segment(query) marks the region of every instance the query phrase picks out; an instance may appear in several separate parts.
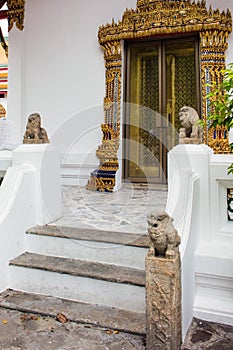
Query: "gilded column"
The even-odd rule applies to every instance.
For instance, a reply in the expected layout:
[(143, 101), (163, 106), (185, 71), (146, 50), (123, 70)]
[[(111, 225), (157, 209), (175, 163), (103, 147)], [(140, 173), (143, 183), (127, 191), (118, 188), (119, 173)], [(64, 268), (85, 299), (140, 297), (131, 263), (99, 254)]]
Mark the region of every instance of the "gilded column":
[[(209, 84), (213, 84), (217, 87), (221, 83), (223, 76), (222, 70), (225, 69), (225, 52), (228, 46), (227, 41), (228, 36), (229, 32), (226, 28), (221, 31), (213, 30), (208, 30), (200, 32), (201, 61), (202, 83), (202, 118), (205, 122), (211, 114), (212, 108), (210, 104), (210, 100), (207, 96), (211, 91)], [(224, 153), (224, 144), (228, 144), (227, 133), (226, 129), (224, 135), (226, 136), (225, 141), (223, 141), (221, 149), (217, 150), (216, 146), (212, 142), (215, 134), (213, 129), (209, 130), (208, 125), (204, 132), (204, 142), (212, 147), (214, 151), (220, 153)]]
[(121, 42), (119, 40), (100, 43), (104, 49), (104, 54), (106, 70), (106, 92), (104, 100), (104, 122), (101, 126), (103, 134), (102, 143), (97, 149), (96, 154), (100, 162), (98, 169), (91, 173), (91, 177), (87, 185), (87, 189), (101, 191), (109, 192), (113, 191), (115, 184), (115, 176), (118, 169), (118, 158), (117, 154), (119, 146), (120, 136), (120, 118), (121, 78), (122, 59), (121, 50)]

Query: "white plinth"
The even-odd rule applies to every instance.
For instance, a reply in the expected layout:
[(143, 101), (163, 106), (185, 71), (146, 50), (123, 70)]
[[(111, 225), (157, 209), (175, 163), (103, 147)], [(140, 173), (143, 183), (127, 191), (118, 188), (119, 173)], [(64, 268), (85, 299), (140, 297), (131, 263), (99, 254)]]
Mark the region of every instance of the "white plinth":
[(13, 151), (13, 165), (30, 164), (36, 169), (36, 181), (37, 185), (35, 189), (37, 193), (37, 207), (37, 224), (41, 225), (46, 224), (61, 217), (61, 194), (60, 171), (60, 161), (58, 153), (52, 145), (48, 144), (23, 144)]

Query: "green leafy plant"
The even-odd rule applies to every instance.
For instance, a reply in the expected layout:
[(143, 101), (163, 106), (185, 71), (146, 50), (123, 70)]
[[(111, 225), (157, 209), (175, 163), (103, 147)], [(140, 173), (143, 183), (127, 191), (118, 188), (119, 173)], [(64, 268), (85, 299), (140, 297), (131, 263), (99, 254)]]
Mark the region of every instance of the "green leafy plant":
[[(222, 81), (217, 87), (216, 83), (210, 84), (206, 84), (211, 88), (211, 92), (206, 96), (210, 101), (211, 113), (208, 117), (206, 122), (201, 121), (200, 124), (205, 127), (208, 123), (208, 126), (217, 127), (215, 126), (220, 125), (225, 126), (228, 130), (233, 127), (233, 63), (230, 63), (227, 69), (222, 71), (223, 77)], [(233, 174), (233, 164), (231, 164), (228, 169), (228, 174)], [(233, 143), (231, 143), (229, 148), (233, 149)]]

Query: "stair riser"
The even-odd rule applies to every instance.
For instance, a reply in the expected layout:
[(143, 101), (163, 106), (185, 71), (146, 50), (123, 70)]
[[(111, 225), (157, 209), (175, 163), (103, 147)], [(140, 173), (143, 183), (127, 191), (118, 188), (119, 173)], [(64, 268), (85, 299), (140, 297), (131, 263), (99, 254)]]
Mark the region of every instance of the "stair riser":
[(100, 304), (136, 312), (145, 312), (145, 288), (137, 286), (100, 280), (96, 280), (91, 278), (86, 278), (40, 270), (14, 266), (10, 266), (10, 271), (9, 288), (32, 293), (36, 293), (74, 300), (95, 304)]
[(145, 260), (147, 249), (143, 248), (119, 245), (120, 244), (105, 243), (89, 241), (77, 240), (64, 238), (34, 235), (29, 234), (26, 238), (27, 250), (38, 254), (49, 255), (93, 261), (114, 264), (129, 267), (143, 269), (145, 268)]

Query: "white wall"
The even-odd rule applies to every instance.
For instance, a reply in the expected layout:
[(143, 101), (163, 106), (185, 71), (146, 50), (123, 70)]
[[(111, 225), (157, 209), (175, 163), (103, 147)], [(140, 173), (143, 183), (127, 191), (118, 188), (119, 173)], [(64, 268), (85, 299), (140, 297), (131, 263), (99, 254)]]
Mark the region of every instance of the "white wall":
[(184, 336), (193, 317), (233, 325), (233, 254), (233, 221), (228, 221), (227, 212), (227, 188), (233, 188), (233, 177), (227, 174), (227, 168), (233, 161), (233, 155), (219, 155), (213, 154), (213, 150), (205, 145), (177, 145), (168, 153), (168, 197), (166, 210), (174, 219), (174, 224), (181, 237), (181, 244), (180, 248), (182, 267), (182, 281), (183, 335)]
[[(95, 146), (101, 142), (99, 127), (103, 119), (102, 104), (105, 93), (105, 71), (103, 53), (99, 45), (97, 36), (99, 25), (111, 22), (112, 18), (120, 19), (126, 7), (134, 7), (137, 0), (100, 0), (96, 1), (70, 0), (64, 5), (64, 0), (32, 0), (26, 1), (25, 22), (24, 32), (16, 34), (22, 36), (22, 54), (23, 58), (22, 67), (22, 104), (21, 109), (12, 108), (9, 112), (11, 119), (20, 119), (21, 124), (20, 133), (22, 138), (27, 116), (34, 111), (41, 113), (43, 120), (43, 125), (48, 131), (50, 138), (52, 138), (56, 130), (69, 118), (86, 109), (92, 109), (90, 116), (77, 116), (79, 124), (90, 118), (96, 125), (98, 138), (92, 135), (79, 142), (79, 152), (85, 151), (86, 146)], [(14, 32), (10, 32), (12, 48), (11, 53), (15, 56), (15, 50), (19, 50), (15, 43)], [(64, 133), (58, 143), (62, 152), (62, 142), (73, 142), (68, 135), (66, 141)], [(16, 78), (10, 75), (9, 89), (14, 89), (14, 82)], [(18, 63), (10, 56), (9, 64), (10, 68)], [(15, 91), (11, 96), (10, 102), (14, 104)], [(75, 125), (76, 136), (80, 135), (78, 126)], [(102, 109), (93, 110), (96, 105)]]

